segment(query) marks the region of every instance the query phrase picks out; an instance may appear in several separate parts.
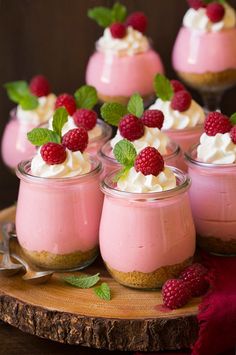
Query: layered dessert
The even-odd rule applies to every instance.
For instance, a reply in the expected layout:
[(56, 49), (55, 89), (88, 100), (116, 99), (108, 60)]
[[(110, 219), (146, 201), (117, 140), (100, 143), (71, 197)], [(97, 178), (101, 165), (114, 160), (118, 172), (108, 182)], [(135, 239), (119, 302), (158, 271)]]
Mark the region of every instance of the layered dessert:
[(198, 236), (198, 242), (200, 246), (211, 252), (221, 254), (236, 254), (236, 192), (235, 188), (236, 180), (236, 116), (235, 114), (230, 118), (218, 112), (213, 112), (207, 116), (205, 124), (205, 132), (201, 135), (200, 144), (192, 148), (187, 155), (187, 161), (189, 169), (189, 174), (192, 180), (192, 184), (190, 190), (190, 196), (193, 214)]
[(13, 82), (5, 84), (8, 96), (14, 102), (18, 104), (16, 108), (11, 111), (10, 115), (10, 119), (4, 130), (2, 141), (2, 157), (5, 164), (12, 169), (15, 169), (18, 163), (22, 160), (32, 157), (35, 152), (35, 148), (27, 141), (27, 132), (37, 126), (48, 121), (53, 114), (56, 97), (55, 95), (51, 93), (50, 86), (46, 78), (41, 75), (33, 77), (29, 84), (24, 81)]
[(98, 251), (98, 233), (103, 197), (99, 189), (99, 178), (101, 167), (99, 162), (84, 152), (88, 143), (88, 135), (86, 130), (82, 127), (75, 128), (62, 135), (62, 129), (67, 120), (68, 114), (64, 108), (60, 108), (55, 111), (53, 119), (53, 130), (42, 128), (36, 128), (27, 134), (30, 142), (40, 147), (31, 161), (24, 161), (18, 165), (17, 176), (21, 179), (16, 214), (16, 229), (19, 242), (24, 252), (33, 263), (43, 268), (61, 270), (80, 269), (88, 265), (96, 258)]
[(191, 86), (202, 91), (221, 91), (226, 89), (236, 83), (236, 17), (235, 10), (225, 1), (216, 1), (212, 2), (201, 0), (197, 1), (193, 0), (188, 0), (190, 7), (183, 19), (183, 23), (176, 40), (173, 51), (173, 66), (181, 79)]
[(103, 36), (96, 42), (96, 48), (95, 52), (90, 58), (87, 66), (86, 75), (86, 82), (97, 88), (99, 99), (103, 102), (118, 102), (126, 104), (133, 93), (138, 91), (144, 99), (149, 100), (153, 94), (152, 80), (157, 72), (163, 73), (163, 66), (160, 57), (157, 52), (152, 49), (148, 39), (145, 34), (147, 27), (147, 17), (141, 12), (135, 12), (127, 17), (127, 11), (124, 5), (117, 3), (111, 9), (100, 7), (89, 10), (88, 15), (104, 28)]
[(102, 257), (111, 275), (120, 283), (126, 286), (143, 289), (160, 288), (167, 279), (178, 276), (181, 271), (190, 263), (195, 250), (195, 231), (188, 196), (189, 181), (185, 174), (176, 168), (165, 166), (163, 158), (159, 152), (154, 147), (146, 147), (137, 155), (135, 148), (128, 140), (123, 140), (115, 145), (114, 153), (120, 164), (124, 166), (122, 170), (114, 172), (105, 178), (102, 184), (102, 190), (105, 196), (100, 227), (100, 248)]

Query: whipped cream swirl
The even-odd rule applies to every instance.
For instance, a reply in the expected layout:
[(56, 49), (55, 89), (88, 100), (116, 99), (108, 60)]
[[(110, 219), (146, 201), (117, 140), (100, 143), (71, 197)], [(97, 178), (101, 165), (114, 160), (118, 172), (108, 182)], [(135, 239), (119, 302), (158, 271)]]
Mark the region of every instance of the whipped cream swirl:
[(229, 133), (218, 133), (214, 136), (209, 136), (205, 133), (203, 133), (200, 138), (200, 144), (197, 149), (197, 158), (201, 161), (205, 163), (222, 164), (231, 164), (236, 162), (236, 145), (232, 141)]
[(186, 13), (183, 19), (183, 25), (188, 28), (192, 30), (196, 30), (204, 32), (216, 32), (220, 31), (224, 29), (234, 28), (236, 24), (236, 15), (235, 11), (232, 7), (225, 3), (221, 5), (223, 5), (225, 9), (225, 14), (222, 20), (216, 23), (211, 22), (207, 15), (206, 14), (206, 8), (200, 8), (197, 10), (192, 9), (194, 8), (190, 8)]
[(150, 48), (149, 43), (147, 37), (140, 32), (136, 30), (129, 26), (127, 29), (127, 33), (125, 37), (121, 39), (113, 38), (109, 28), (106, 28), (102, 37), (97, 41), (96, 46), (97, 50), (103, 52), (107, 54), (109, 53), (114, 54), (120, 56), (127, 56), (125, 55), (131, 56), (140, 53), (146, 52)]

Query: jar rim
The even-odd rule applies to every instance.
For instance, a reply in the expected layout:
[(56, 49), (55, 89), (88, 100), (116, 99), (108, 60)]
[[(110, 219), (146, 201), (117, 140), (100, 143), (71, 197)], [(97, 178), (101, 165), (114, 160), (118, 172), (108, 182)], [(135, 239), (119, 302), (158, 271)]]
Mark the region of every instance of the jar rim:
[(175, 128), (177, 129), (172, 128), (168, 129), (162, 129), (162, 131), (166, 133), (167, 132), (184, 132), (182, 131), (187, 132), (202, 130), (203, 126), (203, 124), (201, 123), (193, 127), (188, 127), (181, 129), (179, 129)]

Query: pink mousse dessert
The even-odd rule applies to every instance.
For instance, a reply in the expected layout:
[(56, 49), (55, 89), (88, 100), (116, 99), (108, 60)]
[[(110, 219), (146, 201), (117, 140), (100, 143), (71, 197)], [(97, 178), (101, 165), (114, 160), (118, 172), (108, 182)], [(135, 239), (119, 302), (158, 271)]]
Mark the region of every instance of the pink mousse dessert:
[(63, 108), (59, 108), (54, 115), (53, 123), (54, 131), (43, 128), (37, 128), (28, 133), (28, 137), (31, 142), (39, 147), (37, 153), (31, 161), (24, 161), (19, 164), (16, 172), (20, 180), (20, 187), (17, 206), (16, 219), (16, 229), (19, 242), (24, 252), (33, 263), (43, 268), (62, 270), (80, 269), (86, 267), (96, 258), (98, 251), (98, 236), (103, 197), (99, 187), (101, 165), (98, 160), (92, 158), (84, 151), (88, 143), (88, 135), (84, 127), (78, 127), (61, 136), (61, 130), (67, 119), (67, 111)]
[(193, 1), (189, 0), (190, 7), (183, 19), (183, 24), (179, 32), (174, 46), (172, 59), (174, 68), (177, 72), (180, 78), (193, 87), (205, 91), (217, 91), (224, 90), (236, 83), (236, 17), (235, 10), (225, 1), (216, 1), (207, 5), (202, 1)]
[(190, 196), (193, 214), (197, 232), (197, 239), (200, 246), (213, 253), (222, 254), (236, 254), (236, 150), (236, 113), (230, 118), (218, 112), (208, 114), (205, 124), (205, 130), (200, 139), (200, 144), (191, 148), (186, 156), (189, 169), (189, 174), (192, 180), (192, 184), (190, 190)]
[[(150, 100), (153, 94), (152, 82), (156, 72), (163, 73), (163, 66), (160, 57), (157, 52), (152, 49), (148, 39), (144, 34), (147, 27), (147, 17), (141, 12), (136, 12), (127, 17), (127, 10), (123, 5), (116, 3), (112, 9), (103, 8), (98, 11), (97, 8), (89, 10), (88, 15), (100, 25), (105, 28), (103, 35), (97, 42), (95, 52), (90, 58), (87, 66), (86, 77), (86, 82), (91, 85), (95, 86), (98, 92), (99, 99), (104, 102), (114, 102), (127, 103), (132, 94), (137, 91), (141, 94), (144, 99)], [(101, 10), (107, 14), (105, 22), (101, 17)]]
[(195, 231), (187, 192), (190, 182), (187, 176), (176, 168), (164, 166), (164, 160), (158, 151), (152, 147), (146, 147), (137, 156), (134, 146), (129, 142), (124, 140), (117, 143), (114, 153), (116, 157), (124, 167), (122, 171), (113, 173), (105, 178), (102, 184), (102, 190), (105, 196), (100, 227), (100, 248), (102, 257), (111, 275), (120, 283), (126, 286), (143, 289), (159, 288), (167, 279), (175, 277), (191, 262), (195, 249)]
[(13, 82), (5, 84), (6, 89), (9, 97), (12, 101), (18, 104), (16, 108), (11, 111), (10, 115), (10, 119), (6, 126), (3, 134), (1, 147), (2, 153), (2, 158), (4, 162), (9, 168), (14, 169), (16, 168), (18, 163), (22, 160), (31, 158), (35, 152), (35, 148), (27, 139), (27, 132), (39, 125), (49, 120), (53, 113), (56, 96), (50, 92), (50, 86), (46, 78), (41, 75), (33, 77), (29, 85), (24, 81)]

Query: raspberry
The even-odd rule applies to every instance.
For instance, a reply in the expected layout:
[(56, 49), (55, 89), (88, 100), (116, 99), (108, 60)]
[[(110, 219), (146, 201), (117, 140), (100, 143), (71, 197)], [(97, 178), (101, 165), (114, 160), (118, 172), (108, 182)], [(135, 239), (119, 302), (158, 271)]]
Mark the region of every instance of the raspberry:
[(224, 6), (216, 2), (212, 2), (207, 6), (206, 13), (211, 22), (216, 23), (220, 21), (221, 21), (224, 16), (225, 12), (225, 10)]
[(162, 288), (162, 292), (163, 302), (165, 306), (171, 309), (175, 309), (179, 308), (183, 306), (189, 301), (191, 297), (191, 293), (187, 283), (180, 279), (171, 279), (167, 281), (166, 281)]
[(128, 114), (124, 116), (119, 123), (119, 130), (122, 137), (128, 139), (129, 141), (133, 141), (137, 139), (138, 139), (144, 135), (144, 126), (141, 120), (135, 116), (131, 114)]
[(232, 125), (228, 117), (219, 112), (212, 112), (207, 115), (204, 125), (205, 132), (206, 132), (208, 136), (214, 136), (218, 133), (222, 133), (223, 134), (231, 131)]
[(171, 80), (171, 84), (173, 89), (175, 93), (182, 90), (186, 90), (186, 89), (182, 83), (180, 81), (176, 80)]
[(142, 33), (143, 33), (146, 31), (148, 23), (147, 20), (147, 18), (143, 12), (134, 12), (128, 17), (125, 23), (127, 27), (130, 26), (136, 30)]
[(42, 75), (37, 75), (32, 78), (29, 84), (30, 92), (38, 97), (47, 96), (50, 92), (50, 85), (47, 79)]
[(162, 156), (158, 151), (158, 150), (153, 147), (146, 147), (138, 154), (135, 160), (135, 164), (134, 166), (136, 171), (139, 172), (139, 171), (144, 175), (151, 175), (158, 176), (158, 175), (164, 168), (164, 161)]
[(97, 120), (97, 115), (95, 111), (87, 109), (77, 109), (73, 115), (73, 117), (74, 121), (77, 126), (81, 126), (85, 128), (88, 131), (94, 128), (96, 124)]
[(206, 7), (206, 3), (205, 5), (204, 2), (201, 0), (187, 0), (189, 7), (193, 8), (194, 10), (198, 10), (200, 8)]
[(55, 108), (63, 107), (67, 110), (68, 114), (72, 116), (76, 110), (76, 103), (74, 98), (72, 95), (65, 93), (58, 96), (55, 104)]
[(207, 269), (202, 265), (198, 263), (196, 263), (186, 268), (180, 275), (180, 279), (184, 280), (183, 281), (188, 283), (188, 287), (190, 288), (192, 298), (193, 297), (198, 297), (202, 295), (206, 292), (209, 287), (208, 281), (206, 279)]
[(163, 125), (164, 120), (164, 116), (161, 110), (146, 110), (143, 114), (142, 118), (141, 119), (144, 125), (148, 127), (155, 127), (161, 129)]
[(231, 128), (230, 135), (231, 139), (234, 144), (236, 144), (236, 126), (233, 126), (233, 128)]
[(192, 98), (189, 92), (185, 90), (182, 90), (175, 93), (171, 101), (171, 108), (180, 112), (182, 112), (186, 111), (190, 107)]
[(126, 33), (126, 28), (124, 24), (117, 22), (118, 23), (113, 23), (110, 27), (110, 31), (112, 35), (113, 38), (118, 38), (120, 39), (125, 37)]
[(86, 148), (88, 144), (88, 134), (84, 127), (77, 127), (79, 128), (72, 129), (67, 132), (62, 138), (62, 145), (68, 149), (72, 151), (79, 151), (83, 152)]
[(59, 164), (63, 163), (66, 159), (66, 152), (64, 147), (60, 144), (52, 142), (50, 142), (43, 145), (40, 150), (40, 153), (43, 159), (47, 164), (52, 165)]

